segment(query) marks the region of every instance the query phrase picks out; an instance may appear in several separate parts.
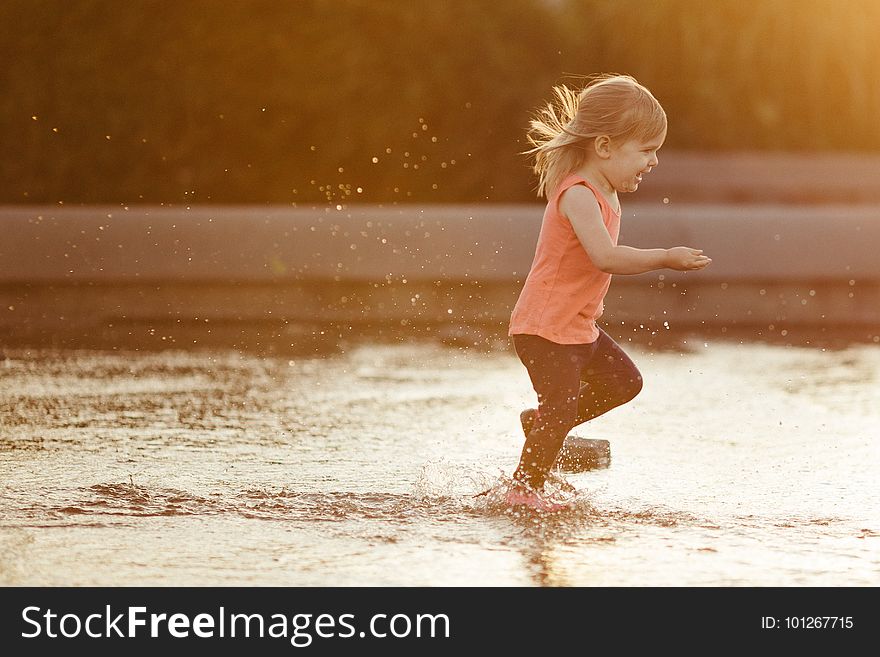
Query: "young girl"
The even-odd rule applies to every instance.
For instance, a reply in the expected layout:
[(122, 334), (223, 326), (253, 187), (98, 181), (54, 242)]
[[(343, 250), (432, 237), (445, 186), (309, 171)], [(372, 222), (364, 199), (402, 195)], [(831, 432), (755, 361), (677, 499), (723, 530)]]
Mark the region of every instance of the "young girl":
[(543, 494), (543, 486), (570, 429), (633, 399), (642, 388), (641, 374), (627, 355), (597, 324), (613, 274), (637, 274), (659, 269), (700, 270), (712, 261), (699, 250), (682, 246), (669, 249), (640, 249), (617, 245), (621, 214), (618, 193), (636, 191), (644, 176), (658, 164), (657, 152), (665, 140), (667, 125), (666, 114), (651, 92), (630, 76), (601, 76), (579, 92), (556, 86), (557, 106), (547, 105), (531, 123), (529, 138), (535, 158), (534, 170), (539, 176), (538, 194), (548, 198), (532, 266), (511, 316), (509, 331), (516, 353), (525, 366), (538, 397), (539, 408), (522, 411), (521, 420), (526, 439), (507, 499), (511, 505), (526, 505), (539, 510), (553, 510), (560, 507)]

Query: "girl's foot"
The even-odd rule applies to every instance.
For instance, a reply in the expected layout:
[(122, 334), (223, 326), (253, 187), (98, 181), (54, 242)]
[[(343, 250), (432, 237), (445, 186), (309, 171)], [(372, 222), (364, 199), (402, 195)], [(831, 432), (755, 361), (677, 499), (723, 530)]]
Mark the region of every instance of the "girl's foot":
[(509, 506), (524, 506), (540, 512), (553, 512), (565, 509), (567, 505), (555, 502), (543, 496), (538, 492), (525, 486), (518, 484), (514, 484), (508, 491), (505, 498), (506, 502)]

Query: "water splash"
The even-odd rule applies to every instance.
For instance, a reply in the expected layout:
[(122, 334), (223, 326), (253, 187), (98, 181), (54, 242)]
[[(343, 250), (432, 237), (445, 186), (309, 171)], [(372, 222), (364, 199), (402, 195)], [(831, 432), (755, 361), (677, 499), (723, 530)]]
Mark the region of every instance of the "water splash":
[(503, 476), (499, 470), (497, 476), (486, 471), (480, 470), (466, 464), (453, 463), (443, 457), (430, 461), (422, 465), (413, 488), (414, 495), (422, 499), (457, 497), (477, 494), (495, 486)]

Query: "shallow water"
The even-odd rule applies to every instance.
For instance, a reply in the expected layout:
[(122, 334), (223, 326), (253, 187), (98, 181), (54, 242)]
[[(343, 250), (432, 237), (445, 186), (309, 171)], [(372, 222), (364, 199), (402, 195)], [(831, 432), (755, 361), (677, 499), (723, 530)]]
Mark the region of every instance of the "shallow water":
[(661, 351), (625, 344), (645, 376), (645, 389), (634, 402), (574, 430), (574, 435), (611, 440), (611, 467), (567, 476), (579, 491), (573, 507), (557, 514), (512, 512), (498, 502), (504, 481), (515, 466), (522, 443), (517, 413), (534, 402), (526, 373), (511, 351), (476, 352), (424, 341), (405, 344), (355, 343), (336, 355), (312, 358), (264, 357), (232, 351), (170, 352), (5, 351), (0, 360), (0, 585), (568, 585), (874, 586), (880, 583), (880, 428), (880, 346), (862, 345), (836, 351), (690, 339), (683, 349)]

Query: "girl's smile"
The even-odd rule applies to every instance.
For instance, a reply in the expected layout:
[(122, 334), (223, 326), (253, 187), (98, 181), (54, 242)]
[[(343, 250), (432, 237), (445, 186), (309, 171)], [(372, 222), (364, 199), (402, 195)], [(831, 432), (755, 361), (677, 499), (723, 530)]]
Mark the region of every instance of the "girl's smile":
[(605, 177), (616, 192), (635, 192), (642, 181), (645, 174), (650, 173), (659, 162), (657, 152), (665, 141), (665, 132), (657, 137), (649, 140), (631, 139), (619, 144), (610, 144), (608, 156), (604, 161)]

